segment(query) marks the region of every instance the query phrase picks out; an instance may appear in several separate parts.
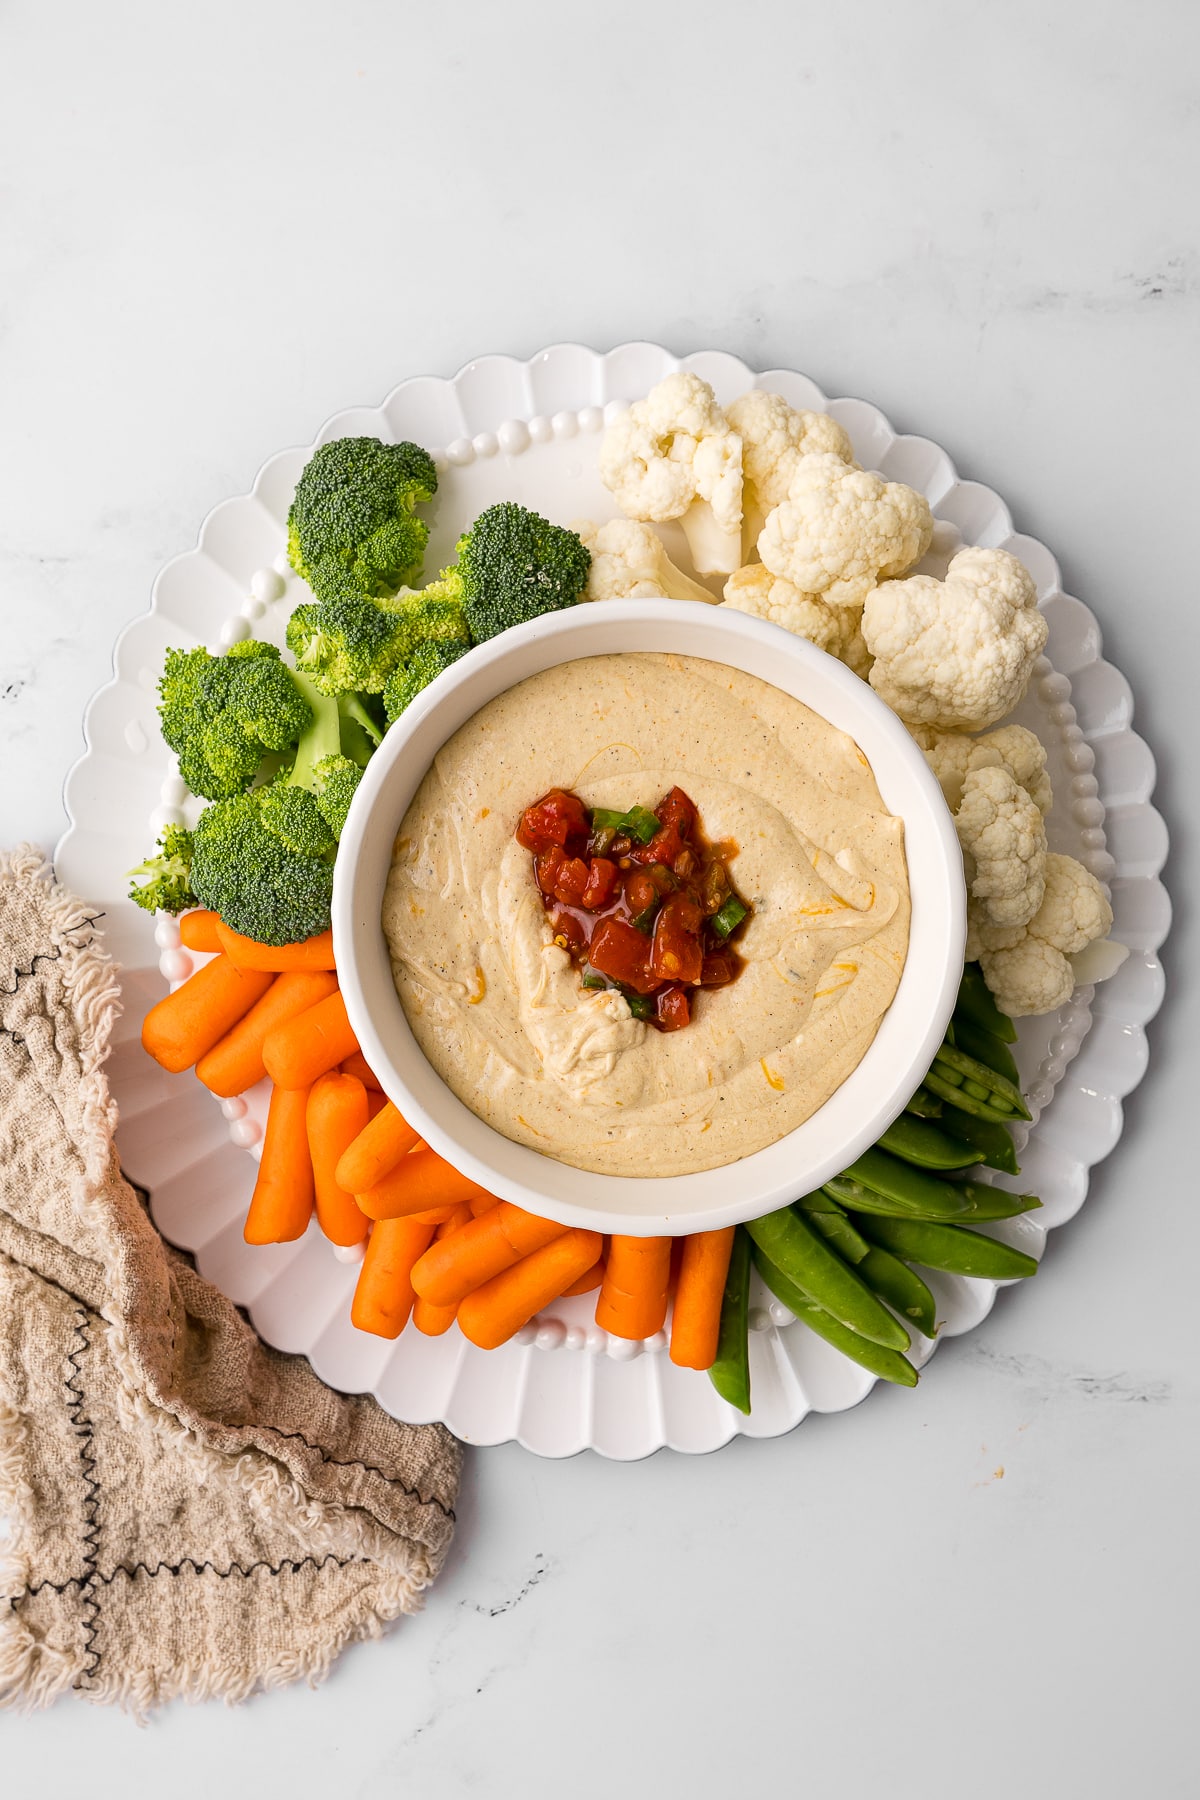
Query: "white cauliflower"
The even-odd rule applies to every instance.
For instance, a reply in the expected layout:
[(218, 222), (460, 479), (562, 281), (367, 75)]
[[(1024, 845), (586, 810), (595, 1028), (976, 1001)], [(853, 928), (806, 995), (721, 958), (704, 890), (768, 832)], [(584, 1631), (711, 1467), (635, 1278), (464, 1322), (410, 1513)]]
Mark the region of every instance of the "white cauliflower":
[(870, 684), (907, 724), (969, 731), (979, 731), (1006, 715), (1023, 696), (1048, 635), (1048, 624), (1038, 610), (1035, 583), (1019, 560), (1004, 550), (973, 547), (960, 551), (951, 561), (944, 581), (922, 575), (882, 583), (866, 596), (863, 620), (864, 636), (874, 659)]
[(599, 474), (625, 514), (645, 522), (681, 521), (697, 572), (730, 574), (740, 563), (743, 482), (741, 439), (718, 406), (711, 386), (692, 373), (678, 371), (660, 382), (609, 426), (599, 448)]
[(861, 607), (878, 581), (902, 574), (920, 559), (932, 542), (933, 522), (927, 500), (913, 489), (848, 465), (836, 454), (815, 454), (798, 457), (785, 499), (770, 512), (757, 542), (762, 562), (806, 593), (818, 594), (827, 604)]
[(861, 613), (853, 607), (830, 607), (818, 596), (803, 593), (786, 580), (771, 573), (763, 563), (752, 563), (735, 572), (724, 585), (724, 605), (766, 619), (804, 638), (847, 665), (862, 678), (866, 680), (870, 662), (861, 630)]
[(1006, 928), (983, 921), (974, 907), (969, 909), (966, 957), (980, 962), (987, 983), (1001, 1010), (1014, 1017), (1048, 1013), (1067, 1002), (1079, 981), (1094, 982), (1114, 973), (1129, 954), (1125, 946), (1105, 941), (1114, 917), (1100, 884), (1083, 865), (1070, 856), (1052, 852), (1046, 856), (1044, 894), (1039, 908), (1023, 927)]
[(1040, 808), (1006, 768), (997, 766), (972, 769), (964, 777), (961, 800), (954, 821), (963, 855), (968, 891), (978, 917), (990, 925), (1012, 928), (1026, 925), (1042, 905), (1045, 888), (1047, 856), (1045, 824)]
[(964, 780), (969, 772), (987, 767), (1004, 768), (1019, 786), (1023, 788), (1044, 816), (1051, 809), (1053, 797), (1050, 780), (1046, 770), (1047, 750), (1034, 733), (1017, 724), (1008, 724), (977, 738), (954, 732), (942, 732), (930, 726), (914, 726), (911, 731), (940, 783), (951, 811), (956, 813), (962, 800)]
[(744, 557), (748, 562), (770, 511), (788, 498), (788, 489), (800, 458), (812, 454), (832, 454), (849, 467), (857, 467), (849, 437), (837, 421), (823, 413), (795, 409), (781, 396), (754, 388), (738, 398), (727, 410), (728, 422), (742, 437), (744, 490), (742, 540)]
[(590, 600), (629, 598), (666, 598), (689, 599), (717, 604), (715, 596), (680, 570), (671, 560), (664, 544), (652, 527), (637, 520), (618, 518), (600, 525), (586, 520), (571, 525), (593, 556), (585, 596)]

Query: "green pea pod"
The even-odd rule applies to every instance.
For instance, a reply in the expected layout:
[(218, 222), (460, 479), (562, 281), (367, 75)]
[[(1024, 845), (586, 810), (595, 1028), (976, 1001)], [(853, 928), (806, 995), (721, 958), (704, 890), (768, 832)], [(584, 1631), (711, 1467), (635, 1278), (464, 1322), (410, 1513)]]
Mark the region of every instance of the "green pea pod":
[(955, 1018), (965, 1018), (1010, 1044), (1016, 1041), (1017, 1033), (1012, 1020), (999, 1010), (984, 978), (979, 963), (967, 963), (964, 968), (955, 1010)]
[(910, 1099), (905, 1109), (905, 1113), (924, 1119), (934, 1119), (942, 1117), (943, 1101), (926, 1087), (922, 1085)]
[(846, 1327), (815, 1303), (776, 1267), (756, 1244), (754, 1250), (755, 1263), (766, 1285), (802, 1322), (843, 1354), (877, 1376), (900, 1385), (915, 1386), (918, 1380), (917, 1371), (898, 1351), (884, 1347)]
[(959, 1049), (1019, 1088), (1020, 1078), (1015, 1060), (1006, 1043), (994, 1033), (987, 1031), (970, 1020), (954, 1020), (947, 1034), (948, 1039)]
[(786, 1207), (746, 1224), (748, 1233), (767, 1258), (815, 1304), (831, 1314), (840, 1324), (877, 1344), (893, 1350), (907, 1350), (911, 1341), (907, 1332), (881, 1302), (803, 1217)]
[(722, 1303), (716, 1356), (708, 1372), (711, 1382), (720, 1396), (746, 1415), (751, 1411), (748, 1326), (751, 1243), (744, 1228), (739, 1226), (735, 1233)]
[(939, 1048), (924, 1083), (941, 1097), (977, 1116), (1002, 1120), (1018, 1117), (1027, 1120), (1031, 1118), (1018, 1086), (953, 1045), (944, 1042)]
[(870, 1244), (856, 1229), (843, 1210), (826, 1191), (806, 1196), (795, 1203), (844, 1257), (877, 1296), (905, 1318), (915, 1323), (925, 1336), (932, 1338), (937, 1329), (935, 1300), (927, 1285), (904, 1263), (879, 1246)]
[(975, 1164), (979, 1159), (975, 1149), (960, 1138), (955, 1138), (929, 1121), (903, 1113), (887, 1128), (878, 1141), (878, 1147), (916, 1166), (936, 1170), (958, 1170)]
[(827, 1241), (833, 1244), (845, 1261), (857, 1267), (870, 1252), (871, 1247), (850, 1222), (842, 1208), (822, 1189), (798, 1199), (794, 1204)]
[(938, 1219), (959, 1217), (998, 1218), (1032, 1210), (1041, 1204), (1035, 1196), (1009, 1194), (1003, 1190), (974, 1183), (953, 1181), (917, 1170), (877, 1148), (871, 1148), (846, 1169), (844, 1176), (896, 1203), (889, 1211), (899, 1210), (908, 1216)]
[(987, 1166), (1008, 1174), (1017, 1175), (1020, 1169), (1012, 1139), (1010, 1127), (1004, 1123), (977, 1118), (952, 1107), (947, 1110), (944, 1123), (947, 1131), (964, 1140), (975, 1151), (977, 1160)]
[(1005, 1280), (1032, 1277), (1039, 1266), (1033, 1257), (991, 1238), (960, 1226), (857, 1214), (854, 1221), (865, 1236), (902, 1259), (953, 1274), (996, 1280)]
[(957, 1223), (965, 1221), (991, 1221), (1015, 1217), (1041, 1207), (1037, 1196), (1012, 1194), (1002, 1189), (976, 1184), (945, 1184), (950, 1191), (945, 1201), (935, 1209), (928, 1201), (907, 1202), (882, 1194), (847, 1174), (830, 1180), (825, 1186), (828, 1194), (846, 1208), (882, 1217), (921, 1220), (937, 1223)]

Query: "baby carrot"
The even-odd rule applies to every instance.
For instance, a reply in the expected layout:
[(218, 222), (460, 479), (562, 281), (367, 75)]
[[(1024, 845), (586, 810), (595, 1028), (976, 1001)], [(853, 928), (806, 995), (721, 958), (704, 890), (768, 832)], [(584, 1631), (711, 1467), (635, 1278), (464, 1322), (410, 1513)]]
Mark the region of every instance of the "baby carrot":
[(367, 1063), (361, 1051), (355, 1051), (340, 1064), (343, 1073), (353, 1075), (364, 1082), (367, 1088), (381, 1093), (381, 1086), (378, 1079)]
[(279, 946), (264, 945), (235, 931), (218, 918), (215, 927), (220, 946), (240, 968), (279, 971), (293, 970), (334, 970), (332, 928), (306, 940)]
[(373, 1186), (355, 1191), (360, 1208), (370, 1218), (399, 1217), (446, 1205), (470, 1203), (473, 1197), (484, 1192), (477, 1184), (447, 1163), (425, 1145), (408, 1153), (392, 1170)]
[(504, 1201), (428, 1250), (413, 1271), (413, 1284), (418, 1293), (438, 1305), (458, 1304), (468, 1293), (564, 1233), (565, 1226), (542, 1219)]
[(389, 1101), (347, 1150), (337, 1170), (339, 1183), (351, 1192), (363, 1192), (375, 1186), (413, 1149), (419, 1134), (406, 1123), (396, 1107)]
[(330, 972), (297, 972), (279, 974), (265, 994), (237, 1024), (197, 1062), (196, 1073), (201, 1082), (219, 1097), (230, 1097), (244, 1092), (266, 1076), (262, 1048), (268, 1032), (317, 1003), (336, 988), (336, 977)]
[(387, 1338), (398, 1337), (413, 1310), (414, 1294), (411, 1282), (412, 1266), (432, 1240), (435, 1227), (413, 1223), (411, 1219), (381, 1220), (372, 1229), (351, 1306), (351, 1322), (356, 1328)]
[(678, 1282), (673, 1304), (669, 1353), (671, 1361), (679, 1366), (702, 1370), (710, 1368), (716, 1356), (723, 1297), (735, 1233), (735, 1227), (689, 1235), (684, 1241)]
[(481, 1188), (478, 1192), (469, 1197), (468, 1204), (474, 1217), (481, 1217), (500, 1203), (499, 1197)]
[(275, 977), (267, 972), (241, 972), (223, 955), (218, 955), (194, 972), (179, 988), (150, 1009), (142, 1025), (142, 1043), (147, 1052), (170, 1072), (182, 1072), (208, 1052), (266, 992)]
[(203, 909), (196, 909), (182, 915), (179, 922), (181, 941), (185, 948), (202, 953), (218, 953), (222, 947), (216, 931), (218, 916), (215, 912)]
[(259, 1172), (244, 1227), (244, 1240), (252, 1245), (291, 1241), (303, 1235), (311, 1217), (314, 1201), (314, 1179), (306, 1127), (307, 1090), (272, 1089)]
[(638, 1237), (613, 1234), (596, 1309), (596, 1323), (617, 1337), (643, 1340), (662, 1328), (666, 1314), (673, 1239), (669, 1237)]
[[(364, 1083), (367, 1092), (368, 1110), (368, 1122), (374, 1119), (383, 1109), (387, 1103), (386, 1098), (381, 1091)], [(353, 1075), (354, 1071), (347, 1066), (347, 1061), (339, 1066), (341, 1073)]]
[(602, 1240), (600, 1233), (571, 1228), (464, 1296), (458, 1308), (458, 1322), (465, 1336), (480, 1348), (493, 1349), (505, 1342), (547, 1304), (561, 1295), (600, 1255)]
[[(417, 1330), (428, 1336), (436, 1336), (444, 1334), (455, 1320), (458, 1310), (456, 1305), (438, 1306), (417, 1295), (412, 1312), (412, 1321)], [(469, 1207), (460, 1207), (446, 1220), (437, 1227), (434, 1240), (436, 1242), (450, 1235), (471, 1219)]]
[(358, 1048), (340, 991), (335, 991), (303, 1013), (289, 1020), (269, 1033), (263, 1045), (263, 1059), (268, 1073), (277, 1085), (285, 1087), (306, 1087), (335, 1067)]
[(595, 1263), (570, 1285), (562, 1290), (562, 1297), (569, 1297), (586, 1293), (592, 1291), (601, 1285), (604, 1272), (603, 1256), (599, 1256)]
[(353, 1077), (326, 1073), (315, 1082), (309, 1094), (306, 1109), (306, 1131), (313, 1165), (317, 1218), (323, 1232), (334, 1243), (345, 1247), (362, 1241), (368, 1230), (368, 1220), (360, 1211), (353, 1196), (337, 1183), (335, 1171), (343, 1150), (366, 1122), (367, 1103), (365, 1087)]

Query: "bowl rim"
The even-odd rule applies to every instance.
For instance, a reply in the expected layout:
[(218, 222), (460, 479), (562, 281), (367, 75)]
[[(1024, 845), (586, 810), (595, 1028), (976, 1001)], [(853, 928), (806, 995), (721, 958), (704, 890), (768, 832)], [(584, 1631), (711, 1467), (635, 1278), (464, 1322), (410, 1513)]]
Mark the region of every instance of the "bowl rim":
[[(332, 910), (335, 959), (351, 1026), (386, 1095), (437, 1153), (478, 1184), (529, 1211), (572, 1225), (628, 1235), (678, 1235), (740, 1223), (774, 1210), (838, 1173), (878, 1139), (917, 1088), (950, 1019), (961, 976), (966, 927), (966, 894), (959, 843), (940, 786), (910, 733), (874, 691), (841, 663), (784, 628), (731, 608), (670, 599), (596, 602), (542, 616), (473, 648), (421, 692), (389, 730), (367, 767), (348, 813), (335, 865)], [(507, 1138), (466, 1106), (432, 1068), (412, 1033), (394, 986), (380, 914), (392, 847), (401, 819), (437, 752), (455, 731), (492, 699), (537, 672), (587, 656), (668, 650), (742, 669), (791, 694), (854, 738), (869, 761), (888, 810), (904, 818), (912, 911), (908, 952), (896, 994), (860, 1064), (810, 1118), (766, 1147), (710, 1171), (655, 1177), (600, 1174), (576, 1168)]]

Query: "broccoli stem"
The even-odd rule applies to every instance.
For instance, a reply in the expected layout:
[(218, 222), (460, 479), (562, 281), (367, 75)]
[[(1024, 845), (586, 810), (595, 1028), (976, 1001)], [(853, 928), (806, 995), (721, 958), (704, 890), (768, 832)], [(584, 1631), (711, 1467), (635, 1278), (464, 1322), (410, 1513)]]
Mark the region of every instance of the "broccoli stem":
[(337, 696), (337, 703), (341, 717), (341, 750), (348, 758), (364, 769), (374, 750), (382, 741), (382, 732), (359, 697), (353, 693), (342, 693)]
[(337, 699), (324, 695), (307, 676), (295, 669), (291, 673), (312, 709), (312, 720), (299, 739), (293, 768), (286, 779), (286, 784), (305, 788), (316, 794), (315, 766), (324, 756), (341, 754), (341, 715)]

